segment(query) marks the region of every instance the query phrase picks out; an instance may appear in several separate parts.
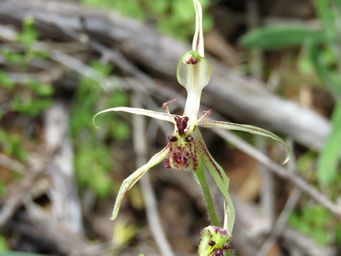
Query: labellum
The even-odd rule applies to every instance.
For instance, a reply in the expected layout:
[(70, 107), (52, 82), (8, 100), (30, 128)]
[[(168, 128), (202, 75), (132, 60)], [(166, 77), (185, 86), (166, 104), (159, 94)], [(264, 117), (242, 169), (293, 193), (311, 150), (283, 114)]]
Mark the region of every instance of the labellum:
[(168, 156), (165, 161), (165, 167), (169, 169), (178, 170), (191, 170), (195, 171), (197, 169), (198, 165), (197, 152), (193, 137), (185, 132), (187, 128), (188, 121), (188, 117), (183, 117), (177, 116), (174, 118), (176, 125), (176, 130), (174, 135), (168, 137), (168, 143), (166, 147), (168, 147), (170, 152)]

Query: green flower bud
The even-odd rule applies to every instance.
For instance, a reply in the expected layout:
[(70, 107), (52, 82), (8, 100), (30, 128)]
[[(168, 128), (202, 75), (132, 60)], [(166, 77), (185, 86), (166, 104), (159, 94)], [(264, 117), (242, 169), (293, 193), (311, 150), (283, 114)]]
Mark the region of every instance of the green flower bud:
[(231, 237), (226, 230), (220, 227), (216, 226), (209, 226), (205, 228), (204, 228), (201, 233), (201, 238), (199, 246), (199, 256), (220, 256), (233, 255), (233, 251), (231, 249), (230, 240), (231, 242)]

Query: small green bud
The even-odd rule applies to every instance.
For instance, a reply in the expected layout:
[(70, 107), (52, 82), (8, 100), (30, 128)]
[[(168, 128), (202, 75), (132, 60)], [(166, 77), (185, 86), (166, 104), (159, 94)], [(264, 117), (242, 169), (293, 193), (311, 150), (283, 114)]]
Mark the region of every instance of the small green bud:
[(205, 228), (204, 228), (201, 233), (201, 238), (199, 246), (199, 256), (220, 256), (233, 255), (232, 253), (230, 241), (231, 237), (226, 230), (220, 227), (214, 226), (209, 226)]

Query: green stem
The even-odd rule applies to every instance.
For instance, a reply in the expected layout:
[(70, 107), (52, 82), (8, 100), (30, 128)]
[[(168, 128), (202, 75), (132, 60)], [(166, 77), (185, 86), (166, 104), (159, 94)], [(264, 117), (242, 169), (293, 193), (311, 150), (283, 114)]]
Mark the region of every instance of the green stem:
[(200, 155), (198, 158), (198, 168), (195, 172), (195, 174), (203, 192), (204, 197), (207, 205), (207, 211), (212, 225), (216, 226), (220, 226), (215, 209), (214, 203), (210, 192), (205, 173), (202, 162), (202, 159)]

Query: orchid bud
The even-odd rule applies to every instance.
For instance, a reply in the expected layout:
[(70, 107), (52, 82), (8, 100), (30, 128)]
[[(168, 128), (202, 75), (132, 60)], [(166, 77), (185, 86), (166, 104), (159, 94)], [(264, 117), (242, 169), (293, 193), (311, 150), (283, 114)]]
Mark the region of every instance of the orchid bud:
[(230, 243), (231, 237), (228, 232), (228, 231), (220, 227), (216, 226), (209, 226), (205, 228), (204, 228), (201, 233), (201, 238), (199, 246), (199, 256), (220, 256), (233, 255), (232, 252)]

